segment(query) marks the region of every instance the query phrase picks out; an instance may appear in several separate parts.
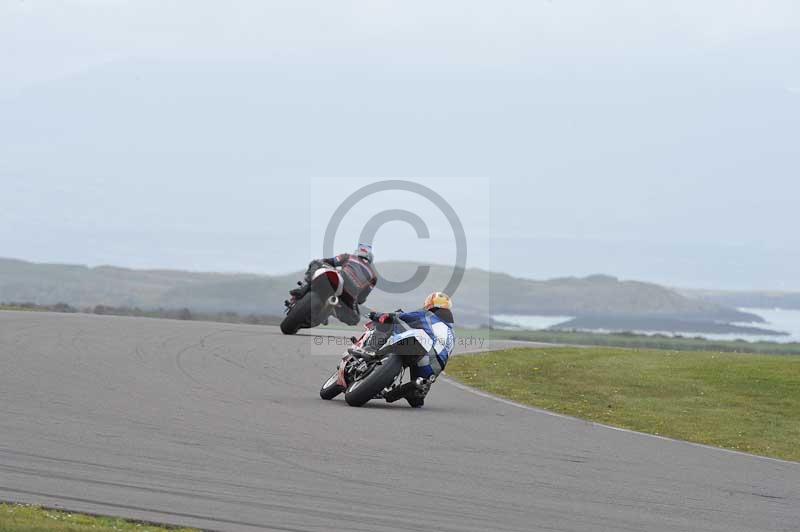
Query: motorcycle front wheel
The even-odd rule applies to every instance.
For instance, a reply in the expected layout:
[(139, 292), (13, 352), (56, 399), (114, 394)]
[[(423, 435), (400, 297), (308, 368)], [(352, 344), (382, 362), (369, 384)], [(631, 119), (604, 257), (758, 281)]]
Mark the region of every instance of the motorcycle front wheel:
[(344, 391), (346, 389), (338, 383), (338, 371), (335, 371), (329, 378), (322, 386), (319, 393), (321, 398), (325, 400), (330, 400), (334, 398)]

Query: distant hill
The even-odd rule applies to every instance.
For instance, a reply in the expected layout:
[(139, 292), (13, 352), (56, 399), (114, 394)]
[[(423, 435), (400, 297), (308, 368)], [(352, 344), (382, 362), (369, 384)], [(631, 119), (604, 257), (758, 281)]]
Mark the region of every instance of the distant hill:
[[(80, 308), (98, 305), (127, 306), (145, 308), (188, 308), (194, 311), (281, 314), (287, 292), (301, 276), (300, 271), (285, 275), (229, 274), (165, 270), (136, 270), (111, 266), (89, 267), (79, 265), (41, 264), (12, 259), (0, 259), (0, 301), (32, 302), (39, 304), (67, 303)], [(650, 283), (623, 281), (602, 274), (583, 278), (568, 277), (543, 281), (524, 279), (478, 269), (468, 269), (454, 299), (458, 307), (457, 317), (462, 324), (489, 324), (494, 314), (558, 315), (588, 318), (606, 325), (635, 318), (639, 325), (651, 322), (654, 331), (666, 322), (678, 320), (698, 323), (759, 322), (761, 317), (743, 313), (716, 302), (687, 297), (673, 290)], [(384, 310), (417, 308), (430, 291), (443, 289), (452, 273), (451, 267), (432, 266), (425, 284), (408, 293), (392, 295), (376, 289), (368, 303), (372, 308)], [(394, 281), (406, 280), (420, 264), (410, 262), (377, 263), (381, 276)]]
[(699, 300), (730, 307), (740, 307), (769, 309), (776, 308), (800, 310), (800, 293), (796, 292), (762, 291), (732, 291), (710, 290), (678, 289), (678, 292), (688, 297)]

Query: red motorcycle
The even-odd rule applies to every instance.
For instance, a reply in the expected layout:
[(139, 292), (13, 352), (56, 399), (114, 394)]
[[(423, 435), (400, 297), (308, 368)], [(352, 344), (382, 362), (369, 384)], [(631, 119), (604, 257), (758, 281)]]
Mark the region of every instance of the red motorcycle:
[(298, 297), (292, 296), (290, 300), (285, 301), (286, 309), (286, 316), (279, 325), (283, 334), (292, 335), (302, 328), (312, 328), (327, 322), (328, 317), (332, 315), (338, 303), (344, 287), (344, 281), (340, 270), (326, 264), (320, 264), (315, 268), (307, 270), (304, 282), (297, 282), (302, 288), (302, 296)]

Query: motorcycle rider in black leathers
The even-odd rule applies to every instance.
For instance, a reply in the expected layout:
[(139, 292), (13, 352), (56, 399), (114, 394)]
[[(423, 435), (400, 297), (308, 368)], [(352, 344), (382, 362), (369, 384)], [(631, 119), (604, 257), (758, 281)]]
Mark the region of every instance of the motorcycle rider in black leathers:
[[(373, 257), (372, 246), (365, 244), (360, 244), (354, 253), (343, 253), (331, 258), (327, 258), (311, 261), (306, 274), (306, 280), (310, 279), (311, 275), (324, 263), (339, 269), (344, 280), (343, 292), (339, 298), (339, 302), (335, 309), (336, 318), (349, 325), (356, 325), (360, 321), (360, 317), (358, 305), (364, 303), (377, 282), (377, 275), (373, 265)], [(289, 292), (297, 299), (302, 298), (309, 289), (309, 284), (305, 283), (304, 285)]]

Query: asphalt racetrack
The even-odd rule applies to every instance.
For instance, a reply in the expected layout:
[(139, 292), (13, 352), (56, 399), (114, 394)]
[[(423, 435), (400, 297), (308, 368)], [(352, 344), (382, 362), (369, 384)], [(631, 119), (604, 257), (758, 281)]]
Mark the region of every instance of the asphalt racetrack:
[(0, 500), (32, 503), (219, 530), (348, 531), (730, 531), (800, 530), (800, 464), (765, 459), (617, 430), (520, 407), (477, 394), (446, 381), (435, 385), (424, 408), (416, 411), (405, 404), (372, 403), (361, 409), (348, 407), (341, 398), (327, 403), (318, 398), (319, 385), (330, 375), (343, 348), (337, 345), (315, 345), (313, 335), (283, 336), (273, 327), (45, 313), (0, 312)]

